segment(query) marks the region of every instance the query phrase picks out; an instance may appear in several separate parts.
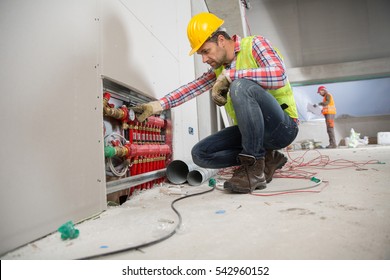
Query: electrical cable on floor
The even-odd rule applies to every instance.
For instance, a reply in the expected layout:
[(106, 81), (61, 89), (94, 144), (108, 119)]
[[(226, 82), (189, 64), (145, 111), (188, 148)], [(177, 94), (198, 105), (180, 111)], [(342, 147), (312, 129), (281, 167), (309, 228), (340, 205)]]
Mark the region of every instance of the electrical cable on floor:
[[(291, 161), (287, 163), (283, 169), (293, 170), (309, 167), (315, 169), (331, 170), (335, 169), (346, 168), (354, 167), (359, 168), (368, 164), (377, 164), (381, 163), (377, 160), (370, 160), (365, 162), (361, 162), (342, 159), (331, 160), (329, 156), (321, 154), (321, 151), (317, 150), (309, 150), (305, 151), (303, 155), (299, 156), (293, 159), (288, 149), (287, 152), (288, 157)], [(315, 152), (320, 155), (306, 162), (305, 161), (305, 155), (310, 152)]]
[[(282, 190), (274, 191), (256, 191), (251, 193), (251, 195), (258, 196), (273, 196), (285, 194), (304, 193), (319, 193), (323, 191), (329, 184), (329, 182), (320, 180), (319, 182), (311, 186), (299, 188)], [(312, 189), (322, 184), (322, 183), (326, 183), (325, 184), (320, 190), (310, 190)]]
[(182, 222), (182, 217), (179, 211), (174, 206), (176, 202), (192, 197), (205, 194), (209, 192), (212, 192), (215, 188), (215, 180), (210, 178), (209, 185), (211, 188), (205, 191), (197, 193), (191, 194), (178, 198), (171, 202), (171, 207), (173, 211), (174, 211), (178, 218), (178, 222), (175, 228), (168, 234), (167, 235), (155, 240), (138, 245), (127, 247), (117, 250), (100, 254), (93, 255), (81, 258), (78, 260), (85, 260), (97, 258), (116, 254), (147, 247), (161, 242), (166, 240), (174, 235), (178, 230), (181, 226)]
[[(302, 170), (308, 168), (315, 169), (330, 170), (353, 167), (357, 170), (365, 170), (362, 167), (368, 164), (383, 164), (377, 160), (371, 160), (364, 162), (353, 161), (342, 159), (330, 160), (329, 156), (321, 154), (319, 150), (306, 150), (303, 155), (295, 158), (292, 158), (289, 150), (286, 150), (288, 156), (290, 160), (283, 168), (275, 171), (273, 178), (302, 179), (306, 180), (309, 179), (316, 183), (310, 186), (292, 189), (287, 189), (271, 191), (265, 191), (261, 190), (252, 192), (251, 195), (260, 196), (272, 196), (299, 193), (320, 193), (329, 185), (329, 181), (318, 179), (314, 177), (317, 173), (317, 172)], [(226, 180), (230, 178), (234, 172), (238, 167), (235, 166), (222, 169), (218, 174), (221, 178)], [(318, 156), (305, 162), (305, 155), (310, 152), (318, 153)], [(323, 187), (318, 190), (312, 190), (320, 185), (324, 183)], [(218, 190), (224, 191), (224, 187), (217, 186)]]
[[(287, 154), (290, 160), (281, 170), (276, 170), (273, 178), (303, 179), (310, 179), (317, 184), (307, 187), (274, 191), (261, 191), (252, 193), (253, 195), (260, 196), (269, 196), (285, 194), (302, 193), (302, 192), (319, 193), (325, 189), (329, 185), (329, 181), (321, 180), (314, 177), (317, 173), (317, 172), (308, 171), (302, 170), (306, 168), (327, 170), (331, 170), (345, 168), (356, 168), (356, 170), (364, 170), (362, 167), (368, 164), (380, 164), (379, 160), (371, 160), (364, 162), (353, 161), (342, 159), (331, 160), (329, 156), (324, 155), (318, 150), (306, 150), (303, 155), (293, 159), (288, 149)], [(319, 154), (318, 156), (305, 162), (305, 155), (310, 152)], [(310, 190), (322, 184), (322, 183), (326, 183), (320, 190)], [(319, 180), (317, 183), (315, 179)]]

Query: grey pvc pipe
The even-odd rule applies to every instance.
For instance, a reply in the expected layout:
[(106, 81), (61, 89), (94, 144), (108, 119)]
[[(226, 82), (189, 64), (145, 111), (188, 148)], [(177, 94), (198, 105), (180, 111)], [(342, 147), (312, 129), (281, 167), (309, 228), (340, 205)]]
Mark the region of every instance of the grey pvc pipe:
[(199, 167), (196, 168), (188, 173), (187, 180), (189, 184), (189, 185), (196, 186), (203, 184), (205, 182), (213, 176), (217, 174), (219, 170), (217, 169), (207, 169)]
[(167, 166), (166, 171), (166, 175), (169, 181), (174, 184), (182, 184), (186, 182), (187, 181), (187, 177), (190, 171), (191, 171), (197, 166), (191, 161), (174, 160)]

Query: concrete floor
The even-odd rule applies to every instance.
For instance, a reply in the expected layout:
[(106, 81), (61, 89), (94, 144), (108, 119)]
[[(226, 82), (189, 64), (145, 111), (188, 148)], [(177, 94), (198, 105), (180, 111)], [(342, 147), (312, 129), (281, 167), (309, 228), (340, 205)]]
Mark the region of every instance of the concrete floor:
[[(390, 259), (390, 146), (378, 146), (371, 145), (363, 147), (327, 150), (289, 151), (290, 162), (294, 167), (290, 175), (300, 175), (304, 172), (315, 172), (315, 177), (324, 181), (317, 186), (310, 179), (275, 178), (262, 193), (269, 195), (269, 191), (277, 191), (314, 187), (307, 190), (318, 192), (299, 192), (267, 196), (229, 194), (220, 189), (228, 175), (217, 175), (217, 189), (205, 194), (184, 199), (174, 204), (182, 217), (182, 225), (172, 237), (160, 243), (139, 249), (106, 256), (100, 259), (132, 259), (136, 260), (151, 259), (209, 260), (248, 259), (282, 260), (335, 259), (367, 260)], [(158, 239), (170, 233), (178, 223), (178, 218), (170, 206), (173, 200), (187, 194), (195, 193), (210, 189), (208, 182), (198, 187), (192, 187), (188, 185), (176, 186), (165, 184), (134, 196), (121, 206), (113, 207), (93, 218), (76, 225), (80, 232), (79, 238), (63, 241), (58, 233), (54, 233), (5, 255), (0, 259), (77, 259), (134, 246)], [(319, 155), (324, 160), (331, 160), (327, 166), (319, 166)], [(378, 161), (382, 163), (355, 165), (368, 161)], [(295, 167), (298, 163), (312, 165), (300, 168)]]

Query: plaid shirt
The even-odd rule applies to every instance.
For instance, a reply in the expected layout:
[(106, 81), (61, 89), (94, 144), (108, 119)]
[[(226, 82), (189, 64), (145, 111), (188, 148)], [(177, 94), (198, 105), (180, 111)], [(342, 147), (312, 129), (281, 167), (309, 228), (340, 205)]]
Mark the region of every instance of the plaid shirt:
[[(283, 87), (287, 81), (287, 77), (284, 64), (282, 60), (275, 50), (273, 49), (268, 40), (261, 36), (255, 36), (252, 45), (252, 53), (254, 58), (259, 66), (260, 68), (239, 70), (235, 69), (236, 65), (236, 56), (229, 66), (225, 66), (227, 76), (228, 74), (232, 81), (236, 79), (246, 78), (255, 81), (265, 89), (277, 89)], [(216, 80), (216, 76), (213, 68), (211, 68), (201, 76), (193, 81), (176, 89), (159, 100), (163, 109), (167, 109), (175, 107), (191, 99), (212, 88)], [(241, 48), (241, 38), (235, 34), (232, 38), (235, 43), (235, 53), (237, 54)]]

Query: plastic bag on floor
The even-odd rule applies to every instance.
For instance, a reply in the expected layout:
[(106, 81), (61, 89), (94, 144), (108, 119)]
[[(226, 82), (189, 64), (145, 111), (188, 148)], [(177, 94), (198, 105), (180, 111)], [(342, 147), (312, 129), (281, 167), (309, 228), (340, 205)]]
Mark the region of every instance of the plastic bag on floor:
[(368, 138), (366, 135), (363, 140), (360, 137), (360, 133), (355, 132), (353, 128), (351, 128), (350, 136), (348, 140), (348, 147), (354, 148), (358, 146), (359, 145), (368, 145)]

